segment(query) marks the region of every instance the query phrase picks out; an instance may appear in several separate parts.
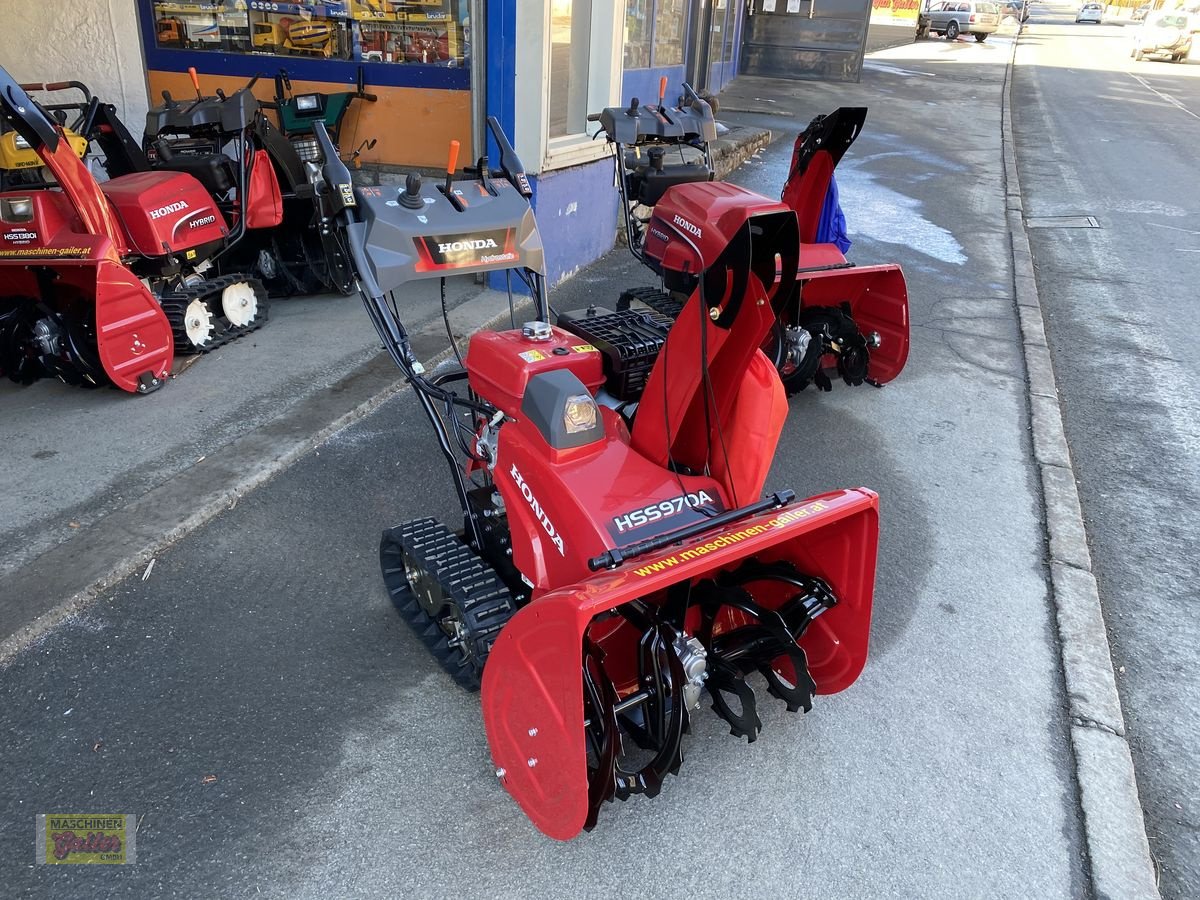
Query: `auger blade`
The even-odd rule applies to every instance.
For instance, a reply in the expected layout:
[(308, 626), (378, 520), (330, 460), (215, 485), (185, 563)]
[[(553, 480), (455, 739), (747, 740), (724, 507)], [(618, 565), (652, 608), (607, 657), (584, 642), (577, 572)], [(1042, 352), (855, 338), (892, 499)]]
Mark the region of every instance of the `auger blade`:
[(541, 832), (563, 841), (596, 824), (599, 808), (608, 799), (656, 793), (682, 760), (681, 742), (701, 686), (707, 686), (715, 708), (723, 701), (731, 728), (750, 739), (761, 727), (747, 673), (763, 672), (769, 692), (794, 709), (808, 708), (813, 692), (831, 693), (844, 689), (856, 679), (866, 660), (878, 530), (877, 498), (867, 490), (830, 493), (780, 510), (753, 515), (587, 577), (571, 586), (541, 594), (515, 613), (496, 638), (483, 675), (483, 717), (499, 780)]

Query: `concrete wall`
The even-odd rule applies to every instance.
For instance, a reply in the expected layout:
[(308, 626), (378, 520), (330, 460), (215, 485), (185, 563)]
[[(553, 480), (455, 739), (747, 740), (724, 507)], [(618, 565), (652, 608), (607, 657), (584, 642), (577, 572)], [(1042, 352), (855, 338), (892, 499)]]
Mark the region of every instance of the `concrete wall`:
[(3, 5), (8, 13), (0, 30), (0, 62), (19, 82), (81, 80), (100, 98), (115, 105), (120, 117), (135, 135), (140, 135), (148, 106), (143, 60), (140, 45), (134, 0), (72, 0), (68, 2), (15, 2), (11, 0)]

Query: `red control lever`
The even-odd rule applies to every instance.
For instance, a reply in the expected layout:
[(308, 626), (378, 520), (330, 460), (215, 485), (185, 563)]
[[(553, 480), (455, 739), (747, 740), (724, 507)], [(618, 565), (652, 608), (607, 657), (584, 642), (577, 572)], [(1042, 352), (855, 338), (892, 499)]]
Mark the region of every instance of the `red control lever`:
[(451, 191), (453, 175), (457, 168), (457, 162), (460, 148), (460, 144), (458, 140), (451, 140), (449, 146), (449, 154), (446, 173), (445, 194), (450, 195)]
[(198, 99), (199, 100), (203, 100), (203, 95), (201, 91), (198, 74), (195, 67), (189, 67), (187, 71), (190, 77)]
[(661, 111), (663, 105), (666, 92), (668, 79), (667, 76), (660, 77), (659, 94), (659, 107)]

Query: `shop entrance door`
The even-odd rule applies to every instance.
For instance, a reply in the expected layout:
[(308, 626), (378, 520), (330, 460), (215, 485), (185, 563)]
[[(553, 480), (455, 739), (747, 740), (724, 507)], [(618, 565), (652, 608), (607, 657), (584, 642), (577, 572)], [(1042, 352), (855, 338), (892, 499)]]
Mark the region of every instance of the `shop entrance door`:
[(793, 79), (798, 78), (855, 82), (860, 81), (872, 0), (752, 0), (753, 6), (744, 26), (740, 70), (746, 74)]
[(710, 38), (712, 19), (712, 0), (692, 0), (691, 13), (688, 18), (687, 53), (687, 81), (698, 91), (708, 88), (710, 69), (709, 61), (710, 53)]

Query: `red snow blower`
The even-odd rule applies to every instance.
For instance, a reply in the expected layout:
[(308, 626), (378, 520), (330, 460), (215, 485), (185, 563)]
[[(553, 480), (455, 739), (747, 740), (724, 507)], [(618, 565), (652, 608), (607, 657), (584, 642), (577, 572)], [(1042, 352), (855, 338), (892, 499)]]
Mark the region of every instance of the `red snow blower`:
[[(720, 205), (722, 214), (748, 203), (766, 209), (791, 208), (797, 215), (799, 226), (799, 261), (783, 290), (791, 295), (780, 304), (780, 314), (764, 341), (763, 350), (776, 366), (789, 395), (813, 383), (822, 390), (831, 390), (833, 375), (852, 386), (868, 382), (879, 387), (897, 376), (906, 362), (909, 344), (906, 283), (897, 265), (854, 266), (833, 243), (816, 243), (821, 212), (835, 167), (862, 129), (866, 108), (842, 108), (814, 119), (797, 139), (790, 173), (782, 194), (783, 205), (738, 187), (715, 183), (710, 143), (717, 138), (716, 123), (710, 105), (685, 83), (679, 105), (669, 108), (665, 102), (666, 78), (661, 79), (658, 105), (641, 105), (635, 97), (627, 108), (613, 107), (589, 116), (613, 146), (626, 240), (631, 252), (662, 279), (662, 288), (635, 288), (623, 293), (617, 309), (627, 309), (636, 302), (672, 320), (679, 316), (698, 279), (696, 246), (711, 238), (714, 223), (700, 217)], [(702, 185), (683, 192), (669, 190), (681, 184)]]
[[(497, 178), (485, 158), (457, 182), (454, 144), (445, 182), (433, 185), (411, 174), (404, 188), (355, 187), (320, 125), (315, 129), (325, 151), (323, 193), (335, 199), (367, 310), (391, 357), (413, 388), (438, 437), (464, 517), (459, 532), (426, 517), (385, 531), (379, 550), (384, 579), (394, 604), (437, 661), (463, 688), (481, 688), (484, 722), (499, 780), (541, 832), (563, 841), (593, 827), (606, 800), (655, 795), (683, 761), (683, 739), (705, 696), (734, 735), (753, 742), (762, 728), (749, 676), (761, 675), (768, 693), (794, 711), (811, 709), (814, 694), (842, 691), (856, 680), (866, 661), (878, 533), (877, 497), (866, 489), (838, 491), (799, 501), (791, 491), (762, 492), (788, 408), (777, 370), (759, 349), (794, 292), (798, 239), (796, 215), (790, 209), (727, 204), (705, 184), (675, 186), (672, 202), (691, 204), (706, 229), (692, 260), (696, 283), (673, 325), (650, 340), (638, 312), (592, 310), (548, 323), (542, 247), (525, 172), (494, 118), (488, 121), (501, 153)], [(395, 292), (411, 279), (511, 269), (530, 287), (537, 318), (518, 329), (473, 334), (463, 365), (429, 376), (412, 355)]]
[(265, 153), (239, 153), (229, 161), (230, 187), (239, 199), (228, 222), (217, 197), (186, 169), (135, 172), (98, 183), (59, 125), (0, 67), (0, 115), (26, 148), (36, 153), (51, 179), (0, 192), (0, 372), (26, 385), (47, 374), (81, 386), (110, 383), (128, 392), (149, 393), (164, 384), (175, 350), (207, 351), (257, 328), (266, 318), (266, 295), (258, 280), (241, 272), (208, 278), (213, 262), (249, 230), (279, 224), (280, 188)]

